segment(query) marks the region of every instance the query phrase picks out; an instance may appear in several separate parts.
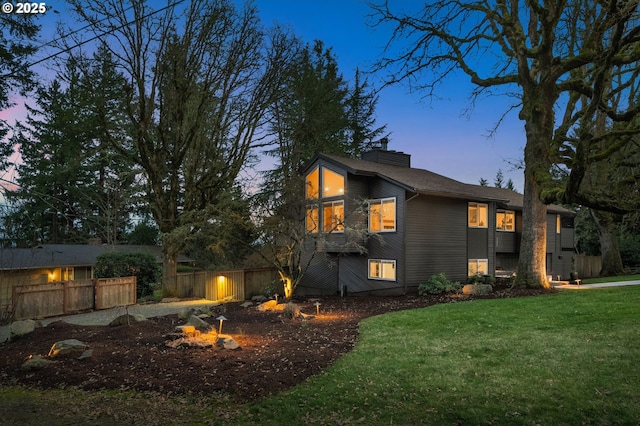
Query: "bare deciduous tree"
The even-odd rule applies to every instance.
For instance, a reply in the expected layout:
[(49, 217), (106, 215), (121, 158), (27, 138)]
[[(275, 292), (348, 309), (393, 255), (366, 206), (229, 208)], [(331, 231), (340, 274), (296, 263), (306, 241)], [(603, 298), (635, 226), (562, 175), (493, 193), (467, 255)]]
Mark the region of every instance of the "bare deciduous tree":
[[(390, 45), (401, 45), (405, 50), (380, 60), (377, 69), (389, 71), (388, 84), (407, 81), (416, 89), (433, 95), (438, 84), (458, 70), (466, 74), (477, 88), (473, 93), (474, 97), (497, 90), (515, 97), (520, 118), (524, 123), (526, 138), (524, 153), (525, 174), (522, 240), (517, 275), (517, 284), (523, 286), (549, 286), (546, 276), (546, 202), (557, 199), (557, 193), (543, 201), (540, 194), (552, 180), (551, 169), (560, 147), (553, 141), (557, 123), (555, 110), (563, 100), (562, 95), (578, 92), (584, 95), (589, 107), (597, 110), (606, 99), (606, 92), (601, 90), (602, 74), (608, 69), (633, 64), (640, 59), (638, 15), (638, 1), (620, 1), (590, 2), (562, 0), (527, 1), (505, 0), (459, 1), (441, 0), (426, 3), (415, 15), (392, 11), (388, 2), (372, 6), (379, 20), (378, 25), (393, 25)], [(573, 70), (582, 69), (587, 73), (576, 79)], [(583, 13), (585, 6), (592, 7), (597, 13)], [(581, 173), (574, 173), (574, 181), (578, 181)], [(616, 113), (611, 111), (610, 117), (619, 118)]]
[(269, 38), (260, 25), (255, 7), (249, 4), (239, 11), (231, 0), (194, 0), (186, 3), (176, 2), (158, 10), (153, 10), (150, 3), (143, 0), (71, 0), (76, 12), (89, 26), (90, 30), (109, 46), (119, 66), (129, 82), (125, 88), (129, 96), (127, 113), (132, 136), (131, 142), (114, 138), (111, 143), (124, 149), (130, 142), (135, 148), (135, 160), (145, 171), (147, 194), (153, 216), (162, 234), (164, 261), (163, 278), (165, 289), (175, 286), (176, 257), (185, 239), (184, 235), (198, 228), (187, 219), (197, 217), (218, 201), (218, 194), (230, 189), (256, 143), (267, 109), (277, 92), (281, 62), (285, 61), (288, 47), (282, 34), (274, 30)]

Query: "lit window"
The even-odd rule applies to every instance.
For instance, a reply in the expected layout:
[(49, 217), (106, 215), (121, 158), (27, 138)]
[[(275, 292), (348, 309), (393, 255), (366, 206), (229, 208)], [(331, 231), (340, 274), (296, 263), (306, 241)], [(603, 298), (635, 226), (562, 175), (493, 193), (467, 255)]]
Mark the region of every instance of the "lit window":
[(319, 169), (315, 168), (313, 171), (308, 174), (306, 178), (305, 193), (305, 199), (315, 199), (319, 197)]
[(307, 208), (306, 221), (306, 228), (307, 232), (313, 233), (317, 233), (319, 229), (318, 225), (319, 223), (319, 210), (316, 206)]
[(556, 234), (560, 234), (561, 230), (561, 217), (558, 213), (558, 215), (556, 215)]
[(498, 210), (496, 214), (496, 229), (500, 231), (504, 231), (515, 232), (515, 212), (506, 210)]
[(344, 201), (334, 201), (332, 202), (327, 202), (323, 204), (323, 228), (324, 232), (344, 232)]
[(344, 194), (344, 178), (343, 176), (328, 169), (323, 168), (322, 181), (322, 189), (323, 187), (322, 196), (325, 197), (340, 196)]
[(488, 208), (487, 204), (469, 203), (468, 210), (468, 227), (474, 227), (487, 228)]
[(391, 281), (396, 281), (396, 260), (369, 260), (368, 277), (370, 279), (386, 280)]
[(468, 264), (468, 276), (483, 275), (488, 275), (488, 259), (469, 259)]
[(369, 232), (390, 232), (396, 230), (396, 217), (395, 198), (386, 198), (388, 199), (374, 200), (369, 202)]

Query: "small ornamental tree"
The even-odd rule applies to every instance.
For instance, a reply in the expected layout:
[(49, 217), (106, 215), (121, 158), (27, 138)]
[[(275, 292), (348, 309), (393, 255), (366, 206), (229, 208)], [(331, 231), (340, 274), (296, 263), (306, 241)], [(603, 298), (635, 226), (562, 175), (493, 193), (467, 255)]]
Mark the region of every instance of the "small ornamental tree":
[(153, 285), (159, 281), (160, 273), (160, 269), (154, 256), (150, 254), (137, 252), (133, 253), (122, 253), (115, 252), (103, 254), (97, 257), (95, 267), (95, 274), (97, 278), (111, 278), (131, 276), (135, 276), (137, 283), (137, 298), (143, 297), (152, 294), (153, 290)]

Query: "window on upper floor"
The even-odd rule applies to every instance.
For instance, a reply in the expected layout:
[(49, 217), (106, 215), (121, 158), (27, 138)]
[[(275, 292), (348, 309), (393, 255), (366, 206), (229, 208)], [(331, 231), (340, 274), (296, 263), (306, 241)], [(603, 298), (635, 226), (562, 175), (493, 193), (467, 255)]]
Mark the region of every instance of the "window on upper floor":
[(308, 200), (318, 200), (317, 204), (308, 206), (306, 210), (305, 223), (306, 231), (311, 233), (324, 232), (344, 232), (344, 200), (335, 198), (344, 196), (345, 178), (344, 176), (327, 168), (319, 165), (306, 175), (305, 180), (305, 198)]
[(488, 275), (488, 259), (468, 259), (468, 276), (483, 275)]
[(335, 232), (344, 232), (344, 203), (341, 199), (340, 201), (332, 201), (323, 203), (323, 231), (328, 233)]
[(386, 199), (373, 200), (369, 201), (369, 218), (368, 223), (370, 232), (391, 232), (396, 230), (396, 198), (384, 198)]
[(556, 234), (560, 234), (561, 232), (561, 217), (558, 213), (558, 215), (556, 215)]
[(515, 212), (507, 210), (497, 210), (496, 215), (496, 229), (500, 231), (515, 232)]
[(305, 179), (305, 199), (317, 199), (319, 196), (319, 190), (320, 186), (319, 177), (320, 176), (319, 171), (319, 167), (317, 167), (307, 175)]
[(322, 170), (322, 197), (324, 198), (336, 196), (340, 196), (344, 195), (344, 177), (341, 175), (328, 169), (323, 167)]
[(478, 228), (486, 228), (488, 225), (488, 205), (479, 203), (468, 203), (468, 226)]
[(394, 260), (370, 259), (368, 262), (368, 278), (371, 279), (392, 281), (396, 281), (396, 261)]

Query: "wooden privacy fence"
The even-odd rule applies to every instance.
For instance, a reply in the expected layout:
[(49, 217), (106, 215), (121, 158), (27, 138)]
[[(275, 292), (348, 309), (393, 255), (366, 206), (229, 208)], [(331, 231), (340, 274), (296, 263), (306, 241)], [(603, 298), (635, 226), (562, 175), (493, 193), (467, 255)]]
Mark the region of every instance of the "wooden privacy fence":
[(178, 297), (200, 297), (212, 300), (244, 300), (247, 295), (262, 294), (268, 286), (277, 281), (277, 272), (270, 268), (262, 268), (258, 269), (233, 270), (221, 271), (202, 271), (177, 274), (177, 285)]
[(51, 282), (44, 284), (33, 284), (14, 286), (12, 292), (13, 310), (13, 316), (15, 320), (30, 318), (43, 318), (52, 316), (63, 315), (90, 309), (106, 309), (118, 306), (136, 304), (136, 277), (107, 278)]
[(575, 264), (574, 265), (579, 278), (586, 278), (599, 277), (602, 266), (601, 256), (589, 256), (581, 254), (576, 254), (574, 260)]

